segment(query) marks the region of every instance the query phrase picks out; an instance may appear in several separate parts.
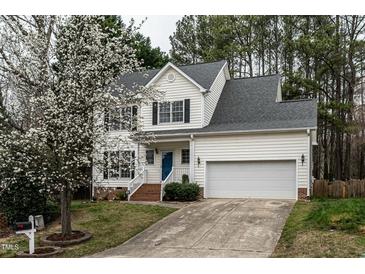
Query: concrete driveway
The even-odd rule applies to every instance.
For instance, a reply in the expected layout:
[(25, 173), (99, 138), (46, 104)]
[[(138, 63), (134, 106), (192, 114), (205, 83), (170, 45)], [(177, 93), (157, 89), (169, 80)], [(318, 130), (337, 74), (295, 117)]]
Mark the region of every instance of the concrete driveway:
[(281, 234), (282, 229), (295, 201), (280, 200), (236, 199), (208, 199), (182, 208), (156, 223), (120, 246), (95, 254), (91, 257), (213, 257), (268, 257), (272, 253)]

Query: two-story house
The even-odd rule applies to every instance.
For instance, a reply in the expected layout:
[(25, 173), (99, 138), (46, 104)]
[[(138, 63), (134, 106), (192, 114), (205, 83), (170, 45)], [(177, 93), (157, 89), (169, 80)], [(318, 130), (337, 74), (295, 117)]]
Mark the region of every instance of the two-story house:
[[(127, 108), (123, 110), (143, 117), (143, 131), (154, 132), (155, 140), (150, 144), (136, 143), (121, 151), (104, 152), (106, 159), (117, 154), (130, 155), (132, 159), (144, 159), (133, 164), (133, 170), (120, 166), (106, 169), (102, 172), (94, 169), (95, 189), (99, 187), (129, 190), (131, 200), (160, 200), (164, 185), (173, 181), (181, 181), (184, 174), (188, 176), (189, 180), (198, 184), (204, 198), (273, 198), (294, 199), (309, 195), (311, 183), (312, 147), (315, 143), (317, 123), (317, 106), (314, 100), (283, 101), (280, 86), (280, 75), (235, 79), (231, 79), (229, 73), (226, 60), (218, 62), (179, 66), (169, 63), (161, 69), (147, 71), (147, 77), (142, 73), (133, 73), (122, 76), (119, 80), (128, 87), (135, 83), (140, 85), (151, 86), (164, 92), (162, 101), (138, 107)], [(123, 128), (110, 128), (109, 134), (123, 134)]]

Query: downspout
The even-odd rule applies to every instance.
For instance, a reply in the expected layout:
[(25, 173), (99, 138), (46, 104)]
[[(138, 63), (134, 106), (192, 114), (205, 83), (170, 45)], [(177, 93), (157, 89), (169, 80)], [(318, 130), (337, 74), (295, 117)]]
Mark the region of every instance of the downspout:
[(192, 133), (190, 136), (190, 181), (193, 182), (195, 181), (195, 174), (194, 170), (195, 162), (195, 145), (194, 136)]
[(312, 179), (312, 149), (311, 130), (309, 129), (307, 129), (308, 143), (308, 179), (307, 192), (307, 196), (309, 197), (311, 193), (311, 189), (312, 183), (311, 185)]

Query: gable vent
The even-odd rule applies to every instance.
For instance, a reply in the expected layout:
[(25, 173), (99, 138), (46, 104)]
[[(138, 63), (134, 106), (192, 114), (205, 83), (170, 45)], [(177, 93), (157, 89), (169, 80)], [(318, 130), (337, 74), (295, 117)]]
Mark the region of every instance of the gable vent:
[(174, 73), (169, 73), (168, 72), (167, 77), (168, 82), (172, 82), (175, 81), (175, 77), (176, 78)]

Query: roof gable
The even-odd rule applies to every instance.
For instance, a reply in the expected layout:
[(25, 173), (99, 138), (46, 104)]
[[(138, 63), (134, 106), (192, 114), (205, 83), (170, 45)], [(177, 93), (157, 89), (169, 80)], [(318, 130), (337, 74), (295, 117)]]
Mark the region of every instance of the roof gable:
[(136, 72), (128, 73), (123, 75), (118, 78), (116, 84), (123, 85), (127, 88), (133, 89), (134, 85), (138, 85), (145, 86), (155, 78), (164, 68), (167, 69), (172, 66), (176, 67), (184, 77), (191, 79), (197, 84), (205, 90), (209, 90), (215, 79), (222, 68), (226, 63), (225, 59), (220, 61), (209, 63), (203, 63), (190, 65), (176, 66), (172, 64), (161, 69), (154, 69), (141, 72)]
[(155, 75), (152, 79), (150, 79), (148, 83), (144, 86), (148, 87), (152, 86), (155, 82), (159, 80), (170, 68), (174, 69), (176, 72), (180, 74), (198, 88), (201, 92), (205, 92), (207, 89), (203, 87), (192, 78), (180, 69), (170, 62), (169, 62), (157, 73)]

